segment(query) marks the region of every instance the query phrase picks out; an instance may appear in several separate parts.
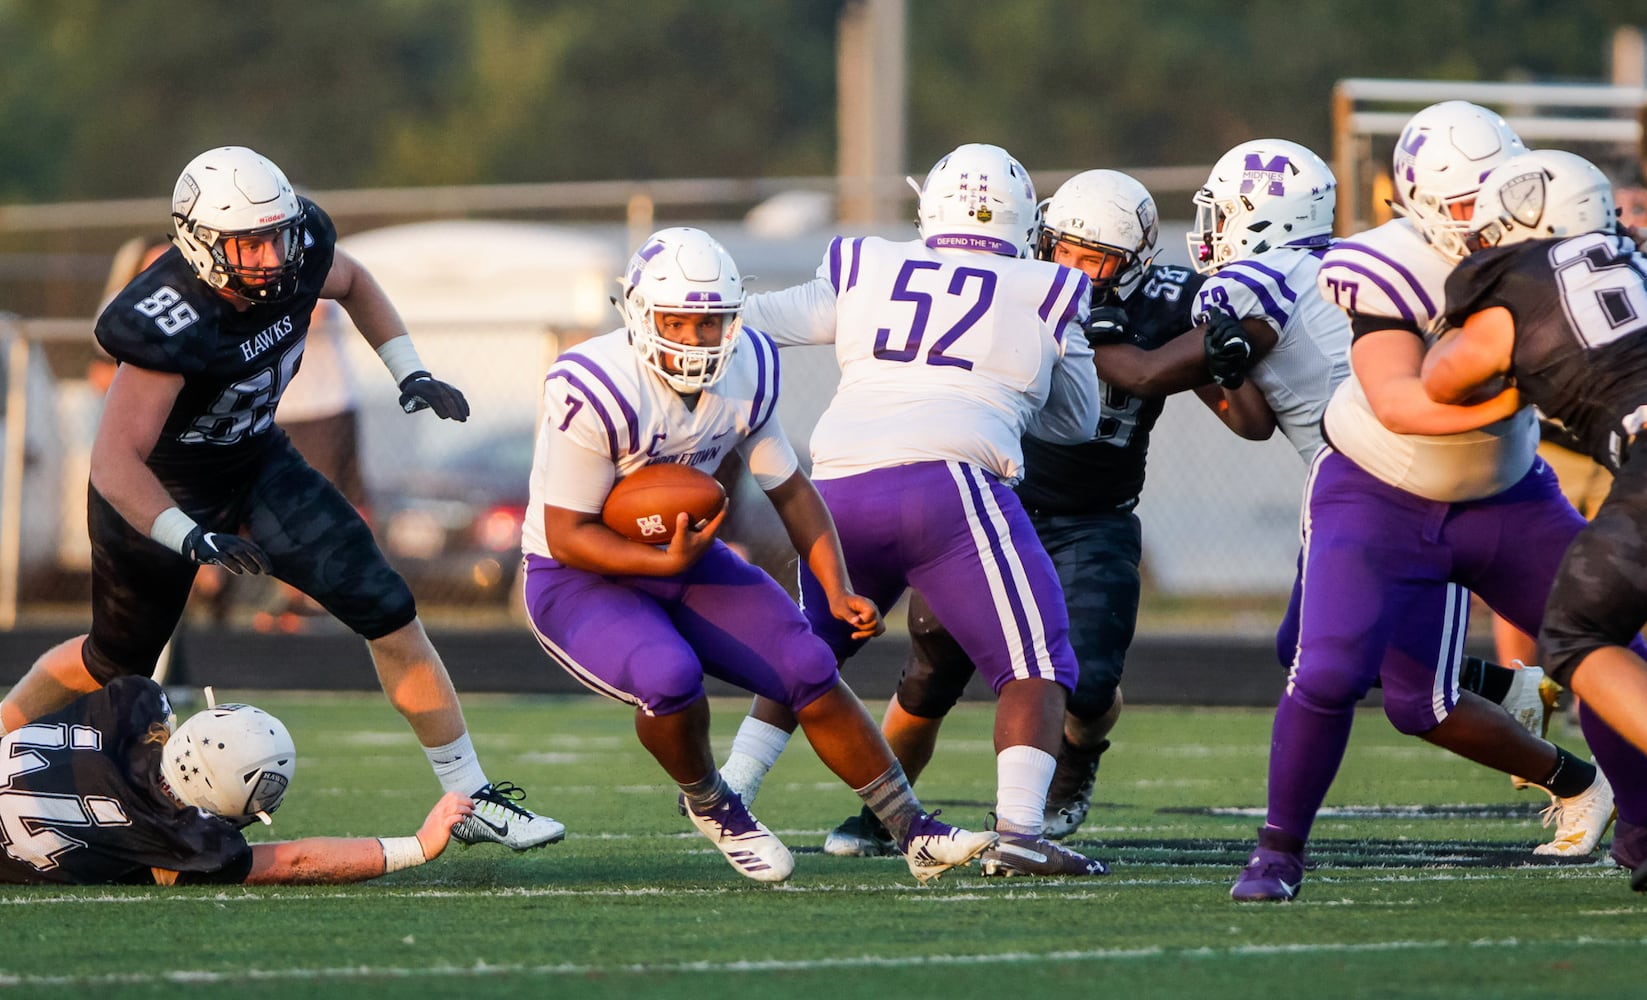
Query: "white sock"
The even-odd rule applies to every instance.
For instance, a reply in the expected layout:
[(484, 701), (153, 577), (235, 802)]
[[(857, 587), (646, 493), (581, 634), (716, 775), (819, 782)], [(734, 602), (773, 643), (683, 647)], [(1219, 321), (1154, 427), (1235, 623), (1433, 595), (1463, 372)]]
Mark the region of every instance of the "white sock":
[(1037, 748), (1025, 745), (1007, 747), (997, 755), (997, 831), (1038, 836), (1043, 828), (1047, 792), (1056, 767), (1055, 757)]
[(747, 715), (743, 720), (733, 742), (731, 753), (720, 770), (725, 781), (747, 806), (751, 805), (769, 771), (775, 764), (786, 746), (791, 734), (782, 729)]
[(469, 735), (467, 731), (457, 739), (443, 746), (423, 748), (444, 791), (455, 792), (465, 795), (471, 795), (489, 783), (480, 765)]

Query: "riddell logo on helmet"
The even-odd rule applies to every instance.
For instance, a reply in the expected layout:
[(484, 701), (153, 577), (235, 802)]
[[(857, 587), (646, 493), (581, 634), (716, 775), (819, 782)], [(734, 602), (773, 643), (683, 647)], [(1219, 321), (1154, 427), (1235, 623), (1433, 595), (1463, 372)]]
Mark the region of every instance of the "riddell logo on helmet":
[(282, 221), (285, 217), (285, 213), (276, 213), (278, 214), (269, 215), (258, 219), (258, 224)]

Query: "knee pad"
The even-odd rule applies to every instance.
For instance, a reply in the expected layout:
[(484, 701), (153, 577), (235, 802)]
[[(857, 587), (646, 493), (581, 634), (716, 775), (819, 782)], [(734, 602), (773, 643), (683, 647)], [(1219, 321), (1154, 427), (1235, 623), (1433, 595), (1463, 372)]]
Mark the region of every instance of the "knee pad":
[(1083, 722), (1091, 722), (1101, 717), (1111, 709), (1115, 702), (1120, 680), (1119, 670), (1101, 669), (1089, 669), (1084, 664), (1078, 681), (1066, 704), (1066, 712)]
[(910, 715), (930, 719), (943, 718), (960, 699), (975, 670), (971, 662), (945, 632), (941, 642), (922, 644), (915, 641), (900, 678), (896, 694), (899, 703)]

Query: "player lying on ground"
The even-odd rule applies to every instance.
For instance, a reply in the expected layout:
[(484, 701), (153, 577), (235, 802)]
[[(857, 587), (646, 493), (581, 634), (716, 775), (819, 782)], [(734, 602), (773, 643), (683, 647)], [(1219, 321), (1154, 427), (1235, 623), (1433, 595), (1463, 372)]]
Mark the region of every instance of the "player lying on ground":
[(456, 834), (464, 843), (495, 842), (520, 850), (560, 840), (565, 826), (518, 805), (522, 792), (511, 783), (491, 783), (479, 763), (448, 671), (422, 627), (412, 591), (387, 561), (358, 510), (300, 456), (273, 418), (283, 392), (299, 367), (317, 301), (337, 300), (397, 380), (406, 413), (427, 409), (442, 419), (466, 420), (470, 409), (462, 393), (425, 371), (399, 314), (370, 273), (336, 245), (336, 229), (322, 208), (297, 194), (279, 167), (245, 146), (210, 149), (186, 165), (173, 191), (173, 247), (129, 282), (106, 307), (95, 325), (98, 343), (119, 362), (93, 444), (88, 515), (94, 566), (90, 633), (64, 641), (42, 655), (0, 703), (0, 730), (52, 712), (122, 675), (151, 675), (182, 614), (200, 565), (215, 565), (233, 573), (271, 574), (312, 598), (366, 641), (384, 694), (411, 726), (443, 788), (475, 798), (477, 810)]
[(148, 678), (126, 676), (80, 698), (62, 710), (19, 726), (0, 739), (0, 834), (0, 884), (278, 884), (358, 882), (435, 859), (446, 849), (453, 827), (472, 815), (473, 801), (454, 792), (442, 796), (414, 836), (387, 838), (312, 838), (249, 845), (240, 829), (258, 818), (267, 824), (285, 796), (295, 768), (296, 752), (286, 728), (274, 716), (246, 704), (212, 704), (208, 687), (209, 707), (173, 730), (174, 717), (160, 686)]

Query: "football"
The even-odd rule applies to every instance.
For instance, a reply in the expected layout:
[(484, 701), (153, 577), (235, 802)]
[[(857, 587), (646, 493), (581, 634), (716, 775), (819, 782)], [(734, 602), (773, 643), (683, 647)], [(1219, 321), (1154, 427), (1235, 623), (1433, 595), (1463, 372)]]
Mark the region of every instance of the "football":
[(684, 512), (688, 514), (694, 527), (703, 524), (720, 512), (727, 500), (724, 489), (713, 476), (686, 465), (661, 463), (646, 466), (616, 482), (602, 507), (602, 520), (609, 528), (632, 541), (659, 545), (668, 544), (674, 536), (677, 514)]

